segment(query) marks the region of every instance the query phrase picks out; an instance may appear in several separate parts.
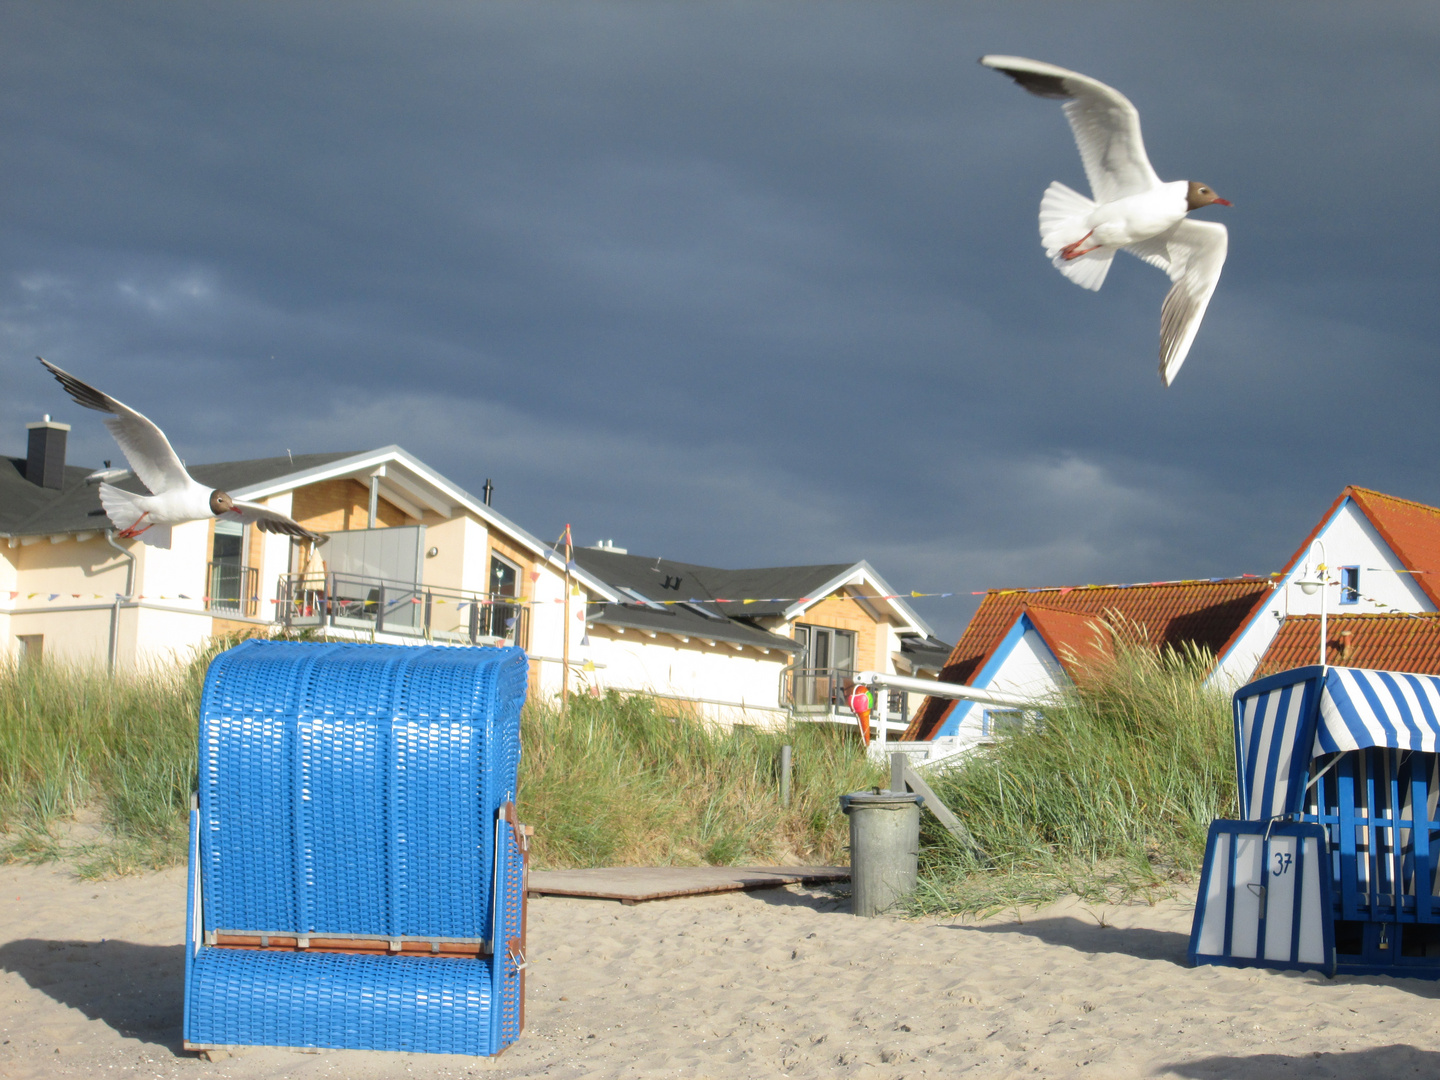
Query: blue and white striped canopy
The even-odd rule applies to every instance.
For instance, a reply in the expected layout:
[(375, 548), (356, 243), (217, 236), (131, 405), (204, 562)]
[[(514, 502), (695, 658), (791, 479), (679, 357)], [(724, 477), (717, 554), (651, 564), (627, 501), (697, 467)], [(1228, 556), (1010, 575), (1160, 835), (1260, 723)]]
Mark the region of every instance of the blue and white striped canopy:
[(1280, 673), (1243, 686), (1233, 697), (1241, 813), (1250, 821), (1298, 811), (1315, 756), (1375, 746), (1433, 752), (1440, 748), (1440, 677), (1353, 668), (1309, 666)]

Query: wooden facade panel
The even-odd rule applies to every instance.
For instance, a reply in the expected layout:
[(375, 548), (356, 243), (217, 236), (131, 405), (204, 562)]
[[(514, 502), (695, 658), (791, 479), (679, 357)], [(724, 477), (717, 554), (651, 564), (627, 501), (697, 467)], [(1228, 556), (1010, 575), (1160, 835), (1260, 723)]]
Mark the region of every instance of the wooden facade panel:
[[(335, 532), (368, 527), (369, 488), (351, 477), (318, 482), (296, 489), (293, 494), (292, 517), (302, 525), (316, 532)], [(385, 500), (382, 495), (377, 505), (377, 524), (381, 527), (402, 526), (409, 521), (408, 515)]]

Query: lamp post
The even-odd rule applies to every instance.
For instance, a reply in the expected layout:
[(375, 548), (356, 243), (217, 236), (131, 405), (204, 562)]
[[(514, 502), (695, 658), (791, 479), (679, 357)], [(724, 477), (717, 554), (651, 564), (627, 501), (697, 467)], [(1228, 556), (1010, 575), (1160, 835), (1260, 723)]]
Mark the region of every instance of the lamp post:
[[(1306, 596), (1314, 596), (1318, 589), (1320, 593), (1320, 641), (1319, 648), (1320, 664), (1323, 673), (1326, 668), (1326, 599), (1325, 586), (1329, 584), (1327, 559), (1323, 541), (1317, 538), (1312, 543), (1307, 555), (1305, 575), (1294, 582)], [(1320, 561), (1311, 568), (1311, 556), (1318, 545), (1320, 552)]]

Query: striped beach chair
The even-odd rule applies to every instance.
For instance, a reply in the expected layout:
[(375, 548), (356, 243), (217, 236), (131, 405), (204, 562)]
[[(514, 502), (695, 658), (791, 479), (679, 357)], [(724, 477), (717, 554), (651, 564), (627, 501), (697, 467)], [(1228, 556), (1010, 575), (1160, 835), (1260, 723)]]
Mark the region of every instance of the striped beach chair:
[[(1363, 669), (1312, 666), (1283, 672), (1241, 687), (1233, 701), (1240, 806), (1252, 834), (1259, 823), (1297, 822), (1311, 825), (1323, 846), (1326, 905), (1333, 956), (1317, 966), (1338, 973), (1440, 978), (1440, 780), (1440, 677)], [(1206, 874), (1211, 893), (1227, 868), (1210, 865), (1217, 856), (1207, 854)], [(1233, 877), (1230, 892), (1264, 886), (1241, 873)], [(1196, 934), (1192, 934), (1192, 960), (1203, 915), (1197, 907)]]
[(493, 1056), (515, 1041), (523, 1026), (526, 831), (515, 821), (514, 802), (527, 663), (522, 650), (248, 641), (219, 655), (209, 667), (200, 708), (198, 793), (191, 815), (184, 1016), (184, 1045), (194, 1050), (244, 1045), (345, 1048)]

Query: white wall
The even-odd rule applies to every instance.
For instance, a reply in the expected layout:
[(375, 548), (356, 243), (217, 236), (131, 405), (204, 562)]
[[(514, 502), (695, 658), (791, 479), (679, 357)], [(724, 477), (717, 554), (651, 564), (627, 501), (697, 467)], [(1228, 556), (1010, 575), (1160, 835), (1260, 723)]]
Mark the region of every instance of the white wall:
[(651, 638), (646, 631), (592, 625), (589, 632), (590, 646), (580, 648), (580, 657), (604, 666), (582, 674), (586, 682), (602, 690), (612, 688), (711, 701), (697, 707), (703, 717), (724, 724), (743, 722), (762, 726), (785, 723), (785, 713), (771, 711), (779, 708), (779, 675), (789, 661), (789, 654), (773, 648), (768, 655), (748, 646), (738, 651), (720, 640), (712, 647), (693, 635), (688, 643), (662, 632)]
[[(529, 652), (536, 657), (548, 657), (558, 661), (564, 654), (564, 637), (568, 633), (570, 640), (570, 657), (573, 662), (582, 660), (579, 644), (585, 632), (586, 595), (571, 596), (569, 626), (566, 625), (564, 599), (564, 576), (548, 563), (537, 563), (539, 577), (534, 586), (531, 619)], [(537, 672), (538, 700), (553, 702), (562, 690), (562, 665), (549, 660), (531, 660)]]
[[(1414, 575), (1394, 572), (1405, 568), (1352, 500), (1347, 499), (1317, 535), (1323, 541), (1330, 578), (1339, 580), (1338, 566), (1355, 565), (1360, 566), (1360, 602), (1341, 606), (1339, 585), (1330, 585), (1326, 590), (1325, 606), (1328, 614), (1368, 614), (1397, 609), (1408, 612), (1428, 612), (1436, 609), (1416, 583)], [(1273, 640), (1284, 617), (1291, 615), (1319, 615), (1321, 595), (1307, 596), (1294, 582), (1305, 575), (1308, 566), (1304, 555), (1290, 573), (1282, 580), (1207, 682), (1230, 691), (1249, 680), (1263, 654)], [(1316, 636), (1316, 662), (1319, 658), (1319, 640)], [(1320, 561), (1319, 549), (1314, 550), (1315, 562)]]
[[(988, 675), (982, 671), (973, 686), (982, 689), (1040, 699), (1053, 695), (1072, 684), (1058, 661), (1038, 633), (1027, 624), (1024, 632), (1009, 651), (999, 656), (999, 665)], [(937, 734), (979, 737), (982, 726), (984, 707), (977, 702), (956, 701), (955, 707)]]

